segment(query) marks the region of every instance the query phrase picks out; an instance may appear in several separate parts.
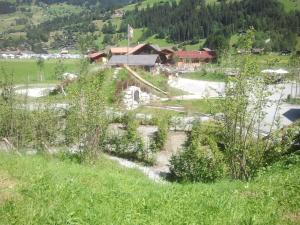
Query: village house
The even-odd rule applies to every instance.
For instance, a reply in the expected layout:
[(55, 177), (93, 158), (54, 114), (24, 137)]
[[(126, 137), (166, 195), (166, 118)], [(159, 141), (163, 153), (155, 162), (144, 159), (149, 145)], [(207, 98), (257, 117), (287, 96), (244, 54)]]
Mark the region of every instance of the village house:
[(192, 66), (200, 66), (201, 64), (211, 62), (217, 58), (215, 57), (217, 57), (215, 52), (209, 49), (205, 50), (199, 51), (176, 51), (174, 54), (174, 59), (177, 63), (177, 66), (183, 66), (187, 65)]
[(112, 47), (109, 51), (109, 58), (113, 56), (120, 55), (159, 55), (159, 57), (161, 61), (162, 64), (166, 63), (171, 59), (171, 55), (175, 52), (170, 49), (164, 48), (166, 49), (161, 50), (159, 47), (159, 46), (148, 44), (138, 44), (137, 46), (133, 47)]
[(130, 55), (155, 55), (153, 54), (159, 55), (160, 60), (162, 64), (166, 63), (167, 62), (167, 58), (165, 53), (163, 53), (159, 47), (159, 46), (148, 44), (139, 44), (130, 50), (127, 54)]
[(116, 55), (112, 56), (108, 62), (108, 66), (112, 66), (112, 67), (116, 66), (120, 66), (127, 65), (133, 67), (137, 67), (145, 69), (147, 71), (152, 71), (155, 67), (156, 64), (161, 63), (161, 61), (159, 55), (155, 54), (151, 54), (153, 55)]
[(132, 47), (113, 47), (111, 48), (110, 48), (108, 56), (109, 56), (109, 58), (116, 55), (125, 55), (133, 49)]

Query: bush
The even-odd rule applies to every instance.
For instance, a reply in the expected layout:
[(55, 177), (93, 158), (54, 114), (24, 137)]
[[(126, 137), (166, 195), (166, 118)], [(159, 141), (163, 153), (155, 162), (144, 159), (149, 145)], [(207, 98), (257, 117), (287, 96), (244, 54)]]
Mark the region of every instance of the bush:
[(105, 146), (105, 150), (111, 154), (132, 160), (135, 160), (143, 162), (147, 164), (153, 164), (154, 158), (154, 153), (151, 148), (145, 148), (143, 140), (138, 136), (137, 129), (139, 125), (138, 121), (134, 117), (133, 113), (127, 113), (123, 118), (124, 126), (126, 130), (126, 134), (118, 136), (108, 136), (104, 144)]
[(129, 113), (124, 116), (124, 121), (125, 127), (127, 131), (127, 137), (128, 141), (136, 141), (134, 140), (138, 139), (137, 129), (139, 124), (137, 120), (135, 119), (133, 114)]
[(285, 157), (289, 156), (295, 152), (299, 151), (300, 141), (300, 123), (299, 121), (281, 130), (274, 132), (270, 140), (268, 141), (270, 142), (269, 147), (264, 153), (264, 165), (267, 165), (275, 162), (280, 160)]
[(220, 178), (224, 177), (226, 170), (226, 166), (223, 159), (223, 155), (218, 148), (216, 141), (211, 138), (206, 133), (202, 133), (203, 129), (202, 125), (200, 123), (195, 125), (190, 133), (187, 141), (184, 150), (177, 155), (173, 155), (170, 162), (171, 163), (170, 167), (171, 177), (176, 180), (180, 181), (205, 182), (212, 182)]
[(164, 146), (167, 139), (169, 126), (168, 125), (168, 121), (167, 121), (163, 119), (162, 120), (158, 120), (156, 123), (158, 127), (158, 131), (156, 132), (155, 133), (151, 142), (150, 147), (152, 151), (153, 152), (157, 152), (162, 150)]

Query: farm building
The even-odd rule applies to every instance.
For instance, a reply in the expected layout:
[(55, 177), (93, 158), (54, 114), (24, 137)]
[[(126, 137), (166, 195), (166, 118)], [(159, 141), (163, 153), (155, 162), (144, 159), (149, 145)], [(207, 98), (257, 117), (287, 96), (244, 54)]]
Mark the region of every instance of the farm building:
[(146, 69), (148, 71), (152, 70), (155, 66), (158, 63), (162, 63), (158, 54), (153, 54), (151, 55), (126, 55), (112, 56), (109, 61), (108, 64), (110, 66), (117, 66), (128, 65), (134, 67), (138, 67)]
[(130, 50), (127, 54), (130, 55), (142, 55), (155, 54), (159, 54), (161, 50), (160, 49), (158, 46), (147, 44), (140, 44), (136, 46)]
[(216, 59), (216, 57), (217, 57), (215, 52), (210, 50), (211, 51), (178, 51), (174, 53), (174, 57), (177, 62), (177, 65), (180, 66), (188, 64), (189, 65), (198, 66), (202, 64), (203, 63), (207, 63), (212, 61)]
[(125, 55), (133, 49), (132, 47), (112, 47), (109, 51), (109, 57), (111, 57), (115, 55)]
[(140, 44), (134, 47), (112, 47), (109, 52), (109, 56), (111, 57), (117, 55), (159, 55), (159, 57), (161, 61), (161, 63), (166, 63), (170, 57), (170, 54), (173, 54), (174, 52), (170, 50), (164, 49), (164, 51), (163, 51), (157, 46), (149, 44)]
[(166, 50), (168, 49), (164, 49), (164, 51), (161, 50), (159, 46), (148, 44), (140, 44), (138, 45), (132, 49), (126, 54), (131, 55), (151, 55), (155, 54), (159, 55), (162, 65), (163, 64), (168, 62), (168, 55), (172, 54), (172, 52), (168, 51)]

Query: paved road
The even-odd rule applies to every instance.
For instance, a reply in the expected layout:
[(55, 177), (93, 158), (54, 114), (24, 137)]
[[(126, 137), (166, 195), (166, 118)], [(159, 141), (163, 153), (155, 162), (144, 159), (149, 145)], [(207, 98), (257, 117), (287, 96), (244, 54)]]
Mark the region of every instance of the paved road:
[[(278, 127), (281, 128), (281, 127), (289, 125), (295, 121), (295, 120), (300, 119), (300, 105), (295, 105), (289, 104), (284, 102), (292, 91), (293, 89), (293, 93), (296, 93), (295, 85), (293, 85), (290, 83), (285, 83), (283, 84), (273, 85), (269, 86), (269, 90), (273, 93), (269, 98), (270, 102), (267, 107), (265, 107), (264, 111), (266, 112), (266, 116), (263, 122), (262, 130), (266, 132), (268, 132), (270, 129), (272, 125), (272, 121), (273, 121), (275, 117), (279, 122)], [(278, 106), (278, 102), (280, 99), (282, 100), (280, 105), (278, 109), (277, 108)], [(272, 128), (275, 130), (276, 126)], [(276, 113), (276, 108), (277, 110), (277, 114)]]
[[(269, 98), (270, 102), (267, 107), (263, 108), (266, 115), (263, 121), (261, 129), (264, 132), (268, 132), (272, 128), (274, 129), (289, 125), (295, 121), (296, 119), (300, 119), (300, 105), (293, 105), (285, 103), (284, 102), (290, 93), (296, 93), (296, 87), (290, 83), (282, 83), (284, 84), (272, 85), (269, 86), (269, 90), (272, 94)], [(224, 96), (225, 90), (225, 83), (221, 82), (214, 82), (195, 80), (188, 79), (182, 78), (176, 78), (174, 77), (169, 79), (169, 85), (172, 87), (177, 88), (190, 93), (190, 95), (178, 96), (173, 99), (187, 100), (209, 98)], [(279, 124), (273, 126), (271, 125), (275, 117), (278, 120)], [(277, 104), (280, 99), (282, 100), (279, 108), (277, 110)], [(298, 90), (298, 96), (300, 96), (300, 90)]]

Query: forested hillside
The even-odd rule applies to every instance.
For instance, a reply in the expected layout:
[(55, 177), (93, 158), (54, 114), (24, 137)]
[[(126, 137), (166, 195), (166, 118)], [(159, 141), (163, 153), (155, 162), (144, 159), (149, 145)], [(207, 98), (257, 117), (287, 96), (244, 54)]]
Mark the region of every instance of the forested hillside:
[[(300, 47), (300, 9), (300, 3), (295, 0), (243, 0), (239, 1), (219, 0), (175, 0), (171, 1), (163, 0), (91, 0), (87, 1), (79, 0), (6, 0), (0, 2), (0, 46), (1, 50), (10, 49), (26, 49), (41, 53), (45, 50), (56, 50), (64, 48), (76, 49), (79, 44), (80, 36), (84, 36), (86, 48), (93, 49), (102, 49), (109, 45), (124, 45), (126, 41), (127, 23), (135, 28), (135, 36), (132, 43), (149, 42), (165, 46), (176, 46), (180, 48), (191, 45), (195, 50), (203, 46), (219, 50), (223, 50), (233, 44), (231, 40), (238, 34), (241, 34), (251, 26), (257, 30), (255, 43), (253, 47), (262, 48), (268, 51), (294, 50)], [(126, 15), (115, 17), (114, 15), (116, 8)]]
[[(206, 4), (206, 0), (186, 0), (179, 3), (175, 1), (156, 4), (154, 6), (140, 9), (136, 8), (132, 11), (127, 13), (124, 23), (128, 23), (138, 28), (147, 27), (149, 36), (156, 34), (160, 38), (165, 38), (175, 42), (180, 42), (191, 41), (196, 42), (200, 39), (207, 39), (206, 45), (212, 48), (224, 48), (228, 47), (230, 36), (237, 33), (241, 33), (252, 25), (258, 31), (256, 47), (265, 47), (275, 51), (288, 49), (293, 50), (296, 45), (298, 35), (300, 35), (300, 11), (294, 11), (286, 12), (282, 3), (276, 0), (255, 0), (233, 1), (219, 1), (218, 3)], [(267, 46), (262, 42), (268, 39), (271, 40)]]
[(129, 0), (91, 0), (87, 1), (79, 0), (38, 0), (34, 1), (30, 0), (6, 0), (0, 2), (0, 49), (25, 49), (32, 50), (36, 52), (42, 52), (49, 49), (74, 48), (78, 41), (78, 37), (83, 34), (89, 33), (95, 37), (101, 35), (101, 33), (94, 33), (98, 31), (94, 21), (101, 20), (106, 20), (110, 18), (114, 9), (121, 7), (129, 3), (136, 2)]

